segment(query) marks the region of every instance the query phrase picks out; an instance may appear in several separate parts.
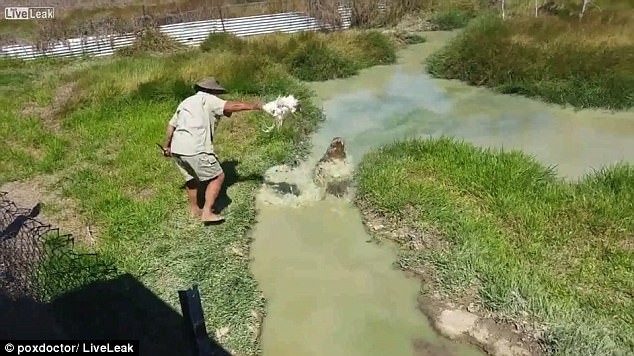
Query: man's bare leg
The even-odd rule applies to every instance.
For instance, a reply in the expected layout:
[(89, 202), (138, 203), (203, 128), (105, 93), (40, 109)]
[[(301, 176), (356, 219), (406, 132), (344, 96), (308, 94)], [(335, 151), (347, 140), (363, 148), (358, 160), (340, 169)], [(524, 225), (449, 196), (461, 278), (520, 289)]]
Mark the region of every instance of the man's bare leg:
[(224, 219), (219, 215), (213, 213), (212, 209), (216, 199), (218, 195), (225, 177), (224, 173), (222, 173), (210, 182), (206, 189), (205, 194), (205, 203), (203, 209), (201, 218), (203, 222), (213, 222), (218, 221)]
[(201, 218), (202, 210), (198, 207), (197, 198), (198, 186), (198, 182), (194, 179), (193, 179), (186, 182), (185, 185), (190, 207), (191, 215), (196, 218)]

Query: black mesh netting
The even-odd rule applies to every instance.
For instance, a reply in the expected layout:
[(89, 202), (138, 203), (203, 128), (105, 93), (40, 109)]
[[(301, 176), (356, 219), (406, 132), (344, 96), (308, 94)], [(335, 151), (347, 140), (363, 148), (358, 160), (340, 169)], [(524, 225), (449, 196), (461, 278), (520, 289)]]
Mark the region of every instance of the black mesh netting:
[(0, 292), (3, 296), (14, 299), (26, 297), (42, 301), (91, 281), (106, 279), (115, 275), (116, 271), (111, 265), (99, 259), (96, 254), (84, 254), (76, 253), (73, 249), (73, 239), (71, 235), (62, 235), (58, 229), (35, 218), (39, 213), (40, 205), (27, 209), (18, 207), (14, 202), (9, 199), (7, 192), (0, 192)]

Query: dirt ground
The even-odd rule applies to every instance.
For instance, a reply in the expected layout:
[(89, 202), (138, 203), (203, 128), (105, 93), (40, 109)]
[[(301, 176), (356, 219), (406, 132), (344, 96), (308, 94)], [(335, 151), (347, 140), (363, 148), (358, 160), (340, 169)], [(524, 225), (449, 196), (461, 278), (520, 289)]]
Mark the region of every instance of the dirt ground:
[(76, 241), (94, 245), (97, 233), (97, 227), (87, 221), (82, 216), (73, 200), (63, 197), (60, 193), (55, 190), (55, 186), (58, 181), (55, 176), (40, 176), (25, 180), (10, 182), (0, 186), (0, 192), (7, 192), (7, 198), (11, 200), (20, 208), (31, 208), (40, 202), (42, 205), (42, 211), (35, 219), (55, 227), (59, 228), (61, 234), (72, 234)]

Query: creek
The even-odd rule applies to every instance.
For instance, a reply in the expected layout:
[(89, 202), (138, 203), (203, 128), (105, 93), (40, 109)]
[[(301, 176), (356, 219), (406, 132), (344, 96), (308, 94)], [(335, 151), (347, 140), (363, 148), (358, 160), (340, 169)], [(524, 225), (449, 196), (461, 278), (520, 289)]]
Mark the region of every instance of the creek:
[(457, 81), (433, 79), (424, 71), (423, 60), (447, 42), (456, 33), (446, 32), (423, 33), (427, 43), (409, 46), (400, 51), (398, 64), (372, 67), (351, 78), (310, 84), (316, 92), (326, 115), (326, 120), (312, 138), (312, 151), (307, 160), (291, 172), (269, 171), (269, 179), (295, 184), (300, 190), (299, 196), (289, 195), (281, 197), (265, 185), (257, 196), (258, 221), (253, 231), (252, 268), (267, 301), (267, 312), (262, 331), (263, 356), (320, 355), (337, 356), (402, 355), (483, 355), (477, 348), (450, 341), (436, 334), (427, 319), (416, 307), (421, 283), (394, 267), (397, 256), (396, 247), (388, 243), (378, 245), (372, 242), (362, 223), (360, 214), (349, 199), (329, 197), (322, 199), (311, 179), (311, 169), (324, 152), (333, 137), (340, 136), (345, 140), (353, 166), (370, 150), (397, 140), (414, 137), (453, 136), (480, 146), (522, 150), (548, 165), (554, 165), (562, 176), (572, 179), (619, 160), (634, 161), (634, 121), (632, 113), (610, 113), (597, 110), (576, 111), (526, 98), (498, 94), (486, 89), (472, 87)]

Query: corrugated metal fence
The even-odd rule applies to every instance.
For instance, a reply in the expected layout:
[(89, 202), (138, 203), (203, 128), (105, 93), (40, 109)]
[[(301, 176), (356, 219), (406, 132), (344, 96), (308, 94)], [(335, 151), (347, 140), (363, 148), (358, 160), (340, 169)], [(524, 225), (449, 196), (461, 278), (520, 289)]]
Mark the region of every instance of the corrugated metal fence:
[[(186, 45), (193, 46), (199, 45), (211, 32), (230, 32), (240, 37), (267, 34), (276, 32), (291, 33), (305, 31), (314, 31), (325, 28), (333, 29), (332, 25), (321, 23), (316, 19), (299, 12), (282, 13), (243, 17), (189, 22), (159, 26), (160, 31)], [(117, 49), (131, 45), (135, 38), (134, 34), (95, 37), (73, 38), (50, 45), (46, 50), (38, 50), (34, 45), (10, 45), (1, 47), (0, 55), (10, 57), (24, 59), (32, 59), (45, 56), (62, 57), (91, 56), (105, 56), (112, 55)], [(345, 29), (349, 28), (351, 20), (351, 11), (349, 7), (341, 5), (338, 9), (342, 22), (341, 28)]]

